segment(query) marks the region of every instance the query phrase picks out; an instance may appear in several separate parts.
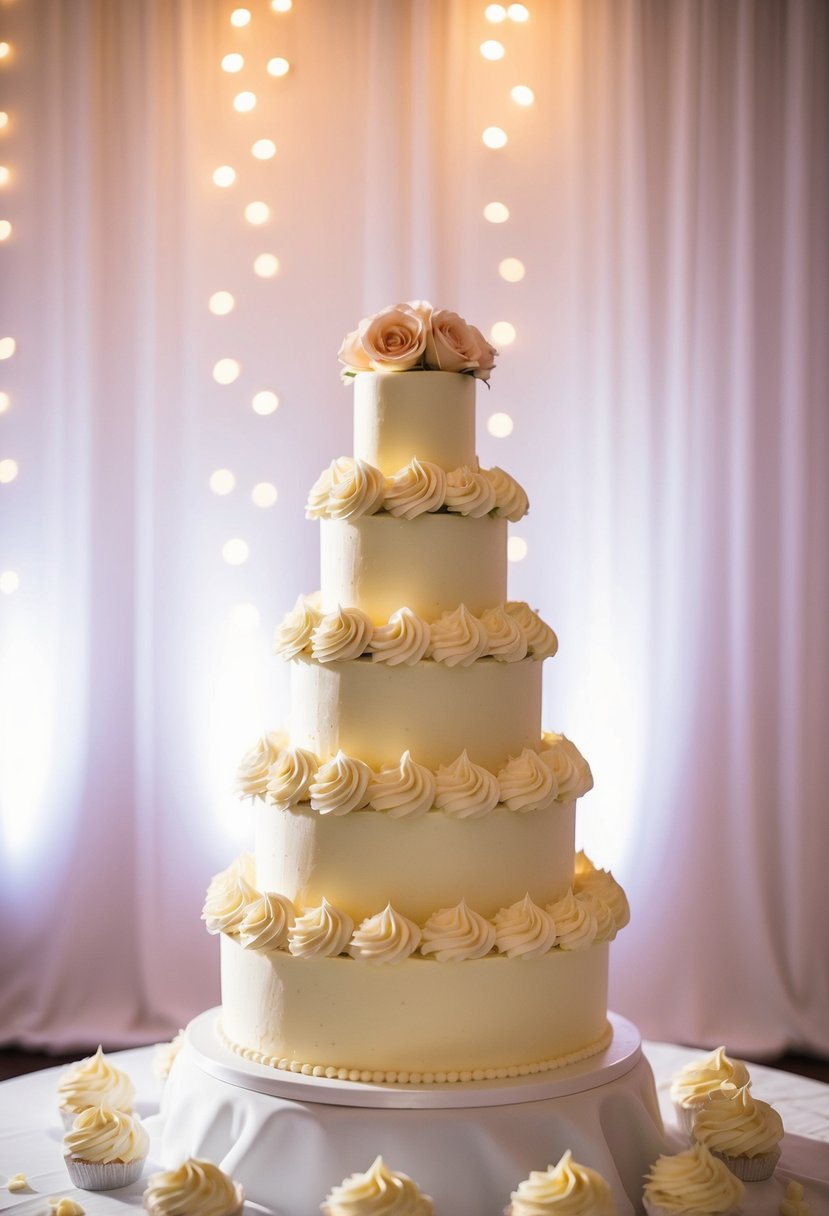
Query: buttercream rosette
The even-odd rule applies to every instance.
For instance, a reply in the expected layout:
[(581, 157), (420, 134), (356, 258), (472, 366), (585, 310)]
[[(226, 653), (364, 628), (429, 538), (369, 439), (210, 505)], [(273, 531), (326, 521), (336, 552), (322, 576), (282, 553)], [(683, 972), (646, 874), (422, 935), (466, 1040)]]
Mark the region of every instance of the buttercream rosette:
[(596, 1171), (575, 1161), (571, 1151), (567, 1150), (556, 1166), (549, 1165), (546, 1171), (532, 1171), (511, 1196), (511, 1203), (505, 1210), (504, 1216), (575, 1216), (616, 1216), (617, 1211), (608, 1182)]
[(738, 1216), (745, 1187), (729, 1170), (726, 1165), (715, 1157), (703, 1145), (697, 1145), (679, 1154), (659, 1156), (646, 1177), (642, 1202), (647, 1216)]
[(423, 1194), (413, 1180), (405, 1174), (389, 1169), (379, 1155), (365, 1173), (355, 1173), (333, 1188), (321, 1206), (322, 1216), (433, 1216), (434, 1210), (431, 1198)]
[(140, 1176), (149, 1150), (149, 1136), (139, 1118), (104, 1105), (89, 1106), (78, 1114), (64, 1137), (64, 1160), (72, 1183), (82, 1189), (95, 1191), (117, 1189), (130, 1185)]
[(696, 1142), (704, 1145), (742, 1181), (763, 1181), (771, 1176), (780, 1157), (779, 1145), (784, 1133), (783, 1123), (778, 1112), (767, 1103), (753, 1097), (748, 1083), (739, 1087), (730, 1082), (724, 1082), (695, 1114), (692, 1136)]
[(206, 1159), (188, 1158), (179, 1167), (152, 1175), (143, 1196), (144, 1209), (153, 1216), (241, 1216), (244, 1202), (244, 1188), (212, 1162)]
[(128, 1075), (111, 1063), (99, 1045), (95, 1053), (73, 1065), (61, 1075), (58, 1086), (58, 1098), (61, 1116), (66, 1129), (72, 1126), (76, 1116), (87, 1108), (104, 1104), (128, 1113), (132, 1112), (135, 1093), (134, 1085)]
[(729, 1059), (724, 1046), (719, 1046), (710, 1053), (685, 1065), (673, 1080), (670, 1093), (681, 1129), (691, 1136), (695, 1114), (724, 1082), (731, 1082), (738, 1086), (746, 1085), (750, 1080), (748, 1069), (742, 1062)]

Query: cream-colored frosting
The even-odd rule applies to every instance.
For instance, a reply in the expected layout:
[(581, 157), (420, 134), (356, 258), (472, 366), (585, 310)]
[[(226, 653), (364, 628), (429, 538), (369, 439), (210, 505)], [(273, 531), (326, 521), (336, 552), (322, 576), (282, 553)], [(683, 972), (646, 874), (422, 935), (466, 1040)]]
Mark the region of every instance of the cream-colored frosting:
[(313, 632), (311, 640), (311, 650), (314, 658), (321, 662), (346, 661), (354, 659), (362, 655), (368, 647), (372, 633), (372, 624), (368, 616), (358, 609), (340, 607), (337, 612), (325, 616)]
[(354, 454), (378, 467), (389, 477), (416, 455), (449, 470), (464, 465), (477, 466), (475, 454), (475, 382), (471, 376), (441, 372), (419, 371), (412, 375), (359, 374), (354, 381)]
[(160, 1080), (166, 1080), (170, 1073), (173, 1063), (186, 1043), (186, 1036), (184, 1030), (180, 1030), (169, 1042), (156, 1044), (152, 1067), (154, 1075)]
[(410, 520), (420, 515), (439, 510), (445, 499), (447, 480), (446, 471), (434, 464), (414, 458), (405, 467), (399, 470), (388, 480), (384, 504), (384, 509), (394, 516)]
[(360, 760), (347, 756), (340, 750), (330, 761), (319, 768), (309, 788), (311, 808), (323, 814), (345, 815), (368, 805), (368, 789), (372, 774), (368, 766)]
[(373, 964), (392, 964), (401, 962), (416, 951), (421, 941), (421, 931), (415, 923), (397, 913), (389, 902), (382, 912), (368, 918), (354, 931), (348, 951), (353, 958)]
[(811, 1207), (805, 1200), (805, 1194), (803, 1186), (799, 1181), (793, 1179), (788, 1182), (784, 1199), (780, 1202), (779, 1216), (811, 1216)]
[(270, 767), (279, 754), (280, 750), (286, 745), (287, 739), (283, 732), (273, 732), (265, 733), (244, 756), (237, 771), (236, 782), (236, 793), (241, 798), (264, 798), (266, 794)]
[(284, 896), (271, 892), (263, 892), (248, 904), (237, 931), (241, 945), (248, 948), (265, 950), (281, 948), (286, 943), (289, 928), (294, 918), (294, 907)]
[(431, 627), (431, 640), (429, 654), (435, 661), (443, 663), (449, 667), (459, 666), (464, 667), (471, 665), (485, 653), (488, 645), (488, 636), (481, 622), (471, 614), (464, 604), (460, 604), (455, 610), (443, 614)]
[(573, 1160), (572, 1153), (568, 1148), (556, 1166), (549, 1165), (546, 1171), (532, 1171), (511, 1196), (510, 1216), (544, 1216), (548, 1213), (563, 1216), (615, 1216), (616, 1210), (609, 1184), (598, 1172)]
[(462, 819), (475, 818), (489, 814), (500, 801), (500, 786), (495, 776), (480, 766), (471, 763), (465, 749), (451, 764), (439, 767), (436, 774), (435, 805), (449, 816)]
[(742, 1062), (730, 1059), (727, 1055), (724, 1046), (719, 1046), (709, 1054), (688, 1063), (673, 1080), (670, 1091), (671, 1098), (677, 1104), (688, 1107), (699, 1107), (725, 1082), (731, 1082), (741, 1087), (749, 1083), (750, 1078), (748, 1070)]
[(374, 513), (382, 507), (386, 489), (385, 477), (379, 469), (359, 459), (354, 460), (348, 472), (333, 482), (328, 492), (326, 503), (326, 513), (329, 518), (340, 519), (348, 519)]
[(494, 918), (497, 950), (511, 959), (516, 958), (524, 960), (536, 959), (552, 950), (556, 939), (556, 925), (549, 913), (535, 904), (527, 893), (523, 899), (506, 908), (501, 909)]
[(546, 808), (555, 800), (558, 791), (553, 773), (542, 761), (535, 751), (525, 748), (517, 757), (510, 757), (508, 762), (497, 775), (500, 789), (500, 799), (511, 811), (523, 811)]
[(563, 735), (545, 731), (542, 736), (541, 758), (554, 774), (558, 790), (559, 800), (566, 801), (581, 797), (593, 788), (593, 778), (589, 765), (574, 744)]
[(491, 952), (495, 945), (495, 926), (482, 916), (468, 907), (464, 899), (456, 907), (442, 909), (430, 916), (423, 928), (420, 951), (423, 956), (430, 955), (440, 962), (482, 958)]
[(551, 627), (541, 620), (540, 616), (530, 608), (527, 603), (518, 601), (508, 601), (505, 606), (506, 612), (513, 617), (527, 635), (529, 652), (537, 661), (555, 655), (558, 648), (557, 638)]
[(331, 957), (344, 953), (354, 931), (354, 922), (348, 915), (335, 908), (324, 897), (319, 907), (304, 910), (302, 915), (298, 916), (288, 931), (288, 941), (291, 954), (299, 958), (322, 957)]
[(368, 801), (375, 810), (389, 814), (393, 818), (416, 818), (430, 810), (434, 804), (436, 789), (436, 779), (430, 770), (412, 760), (410, 753), (406, 751), (402, 756), (399, 765), (385, 768), (373, 777), (368, 788)]
[(274, 652), (285, 660), (289, 660), (310, 648), (312, 635), (323, 619), (323, 615), (309, 597), (300, 595), (293, 608), (276, 628), (274, 639)]
[(259, 897), (259, 893), (244, 876), (232, 867), (213, 877), (208, 888), (202, 914), (208, 932), (212, 934), (237, 932), (247, 912), (249, 905)]
[(385, 625), (374, 625), (370, 641), (370, 648), (374, 662), (384, 662), (391, 666), (402, 664), (411, 665), (421, 660), (429, 649), (431, 635), (430, 626), (406, 606), (395, 611)]
[(306, 508), (306, 518), (311, 519), (317, 519), (324, 518), (328, 513), (328, 502), (332, 489), (340, 482), (351, 477), (354, 461), (353, 457), (338, 457), (319, 476), (309, 492)]
[(85, 1209), (79, 1204), (69, 1197), (53, 1197), (49, 1199), (49, 1205), (51, 1212), (51, 1216), (85, 1216)]
[(579, 891), (576, 895), (577, 900), (585, 906), (596, 923), (596, 934), (595, 939), (596, 943), (612, 941), (615, 937), (617, 930), (615, 918), (612, 911), (606, 901), (594, 893), (588, 891), (584, 892)]
[(492, 486), (494, 492), (496, 513), (512, 522), (517, 522), (525, 516), (529, 509), (529, 502), (526, 492), (513, 477), (497, 466), (490, 469), (482, 471)]
[(244, 1197), (241, 1185), (236, 1183), (214, 1163), (205, 1159), (189, 1158), (176, 1168), (152, 1175), (144, 1194), (144, 1206), (154, 1216), (233, 1216), (241, 1211)]
[(432, 1216), (434, 1210), (432, 1201), (428, 1196), (424, 1196), (417, 1186), (407, 1175), (389, 1170), (379, 1155), (367, 1172), (352, 1174), (330, 1192), (321, 1209), (323, 1216)]
[(696, 1145), (687, 1151), (674, 1155), (661, 1155), (650, 1169), (642, 1195), (651, 1203), (668, 1213), (713, 1216), (726, 1216), (737, 1211), (745, 1189), (743, 1185), (719, 1159), (715, 1158), (703, 1145)]
[(590, 947), (597, 937), (598, 923), (587, 902), (575, 896), (572, 889), (554, 903), (547, 906), (547, 911), (553, 919), (556, 927), (556, 947), (565, 950), (582, 950)]
[(501, 607), (494, 607), (481, 614), (480, 620), (489, 640), (485, 654), (503, 662), (516, 662), (521, 660), (527, 655), (528, 643), (526, 634), (512, 617)]
[(448, 511), (473, 518), (477, 518), (486, 515), (495, 508), (496, 498), (493, 486), (484, 474), (466, 465), (447, 473), (445, 504)]
[(319, 765), (319, 759), (314, 753), (304, 748), (285, 747), (270, 767), (267, 788), (267, 799), (276, 806), (285, 808), (296, 805), (307, 797)]
[(72, 1128), (64, 1135), (64, 1150), (68, 1155), (80, 1160), (97, 1163), (133, 1162), (146, 1156), (149, 1150), (149, 1136), (140, 1120), (121, 1110), (103, 1104), (85, 1108), (75, 1117)]
[(58, 1098), (60, 1106), (70, 1111), (78, 1112), (90, 1106), (96, 1106), (103, 1102), (110, 1106), (127, 1112), (131, 1112), (135, 1094), (134, 1085), (126, 1073), (114, 1066), (107, 1058), (100, 1045), (94, 1054), (74, 1065), (61, 1075), (58, 1087)]
[(597, 869), (583, 851), (579, 851), (576, 860), (573, 887), (577, 895), (589, 894), (594, 895), (607, 904), (613, 914), (616, 931), (622, 930), (630, 921), (630, 908), (623, 888), (613, 877), (611, 873), (602, 869)]
[(7, 1190), (11, 1193), (17, 1193), (29, 1189), (29, 1184), (26, 1175), (21, 1172), (18, 1172), (11, 1176), (5, 1184)]
[(777, 1148), (784, 1133), (782, 1120), (778, 1112), (766, 1102), (752, 1098), (749, 1082), (739, 1087), (730, 1082), (723, 1082), (719, 1089), (711, 1093), (707, 1101), (694, 1115), (693, 1138), (712, 1151), (727, 1156), (754, 1157), (772, 1152)]

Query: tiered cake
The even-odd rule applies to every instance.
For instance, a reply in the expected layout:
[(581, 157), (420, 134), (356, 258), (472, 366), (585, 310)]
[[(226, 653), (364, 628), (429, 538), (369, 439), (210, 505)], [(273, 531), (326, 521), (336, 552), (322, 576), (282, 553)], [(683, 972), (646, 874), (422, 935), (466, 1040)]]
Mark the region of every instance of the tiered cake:
[(527, 497), (511, 476), (499, 469), (481, 470), (475, 451), (476, 380), (489, 378), (496, 354), (479, 332), (454, 314), (419, 303), (384, 310), (347, 336), (339, 355), (354, 386), (354, 455), (336, 459), (311, 490), (307, 513), (321, 525), (321, 591), (301, 598), (276, 632), (276, 650), (291, 666), (292, 706), (289, 733), (269, 733), (244, 757), (238, 791), (255, 804), (255, 855), (241, 858), (210, 884), (204, 915), (209, 931), (221, 933), (223, 1039), (247, 1059), (317, 1076), (401, 1084), (484, 1080), (540, 1072), (600, 1052), (610, 1039), (607, 1015), (608, 943), (628, 918), (624, 893), (609, 875), (575, 852), (575, 800), (593, 784), (588, 766), (569, 739), (541, 730), (541, 666), (558, 648), (554, 632), (527, 605), (507, 600), (507, 524), (527, 511)]

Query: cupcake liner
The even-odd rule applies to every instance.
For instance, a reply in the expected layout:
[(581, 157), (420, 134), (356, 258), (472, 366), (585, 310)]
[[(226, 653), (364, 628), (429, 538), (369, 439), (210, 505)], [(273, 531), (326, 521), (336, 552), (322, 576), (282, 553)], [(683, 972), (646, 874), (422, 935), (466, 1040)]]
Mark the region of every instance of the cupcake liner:
[(687, 1106), (674, 1101), (674, 1108), (680, 1130), (691, 1139), (693, 1135), (693, 1126), (695, 1117), (701, 1106)]
[(751, 1157), (747, 1156), (730, 1156), (712, 1149), (712, 1155), (721, 1160), (737, 1178), (748, 1182), (763, 1181), (771, 1177), (774, 1171), (781, 1154), (780, 1149), (776, 1148), (770, 1152)]
[(80, 1189), (95, 1191), (118, 1189), (130, 1185), (138, 1179), (143, 1169), (146, 1157), (142, 1157), (130, 1162), (91, 1162), (65, 1155), (64, 1161), (72, 1183)]

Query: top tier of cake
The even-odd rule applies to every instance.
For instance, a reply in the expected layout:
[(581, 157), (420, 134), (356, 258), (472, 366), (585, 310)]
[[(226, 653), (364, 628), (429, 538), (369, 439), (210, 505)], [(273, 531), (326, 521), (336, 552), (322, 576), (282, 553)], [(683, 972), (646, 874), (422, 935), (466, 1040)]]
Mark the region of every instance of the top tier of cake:
[(435, 464), (447, 472), (463, 467), (478, 468), (475, 446), (475, 381), (472, 376), (436, 371), (423, 371), (411, 374), (360, 374), (354, 383), (354, 457), (377, 468), (388, 478), (410, 463), (413, 458)]

